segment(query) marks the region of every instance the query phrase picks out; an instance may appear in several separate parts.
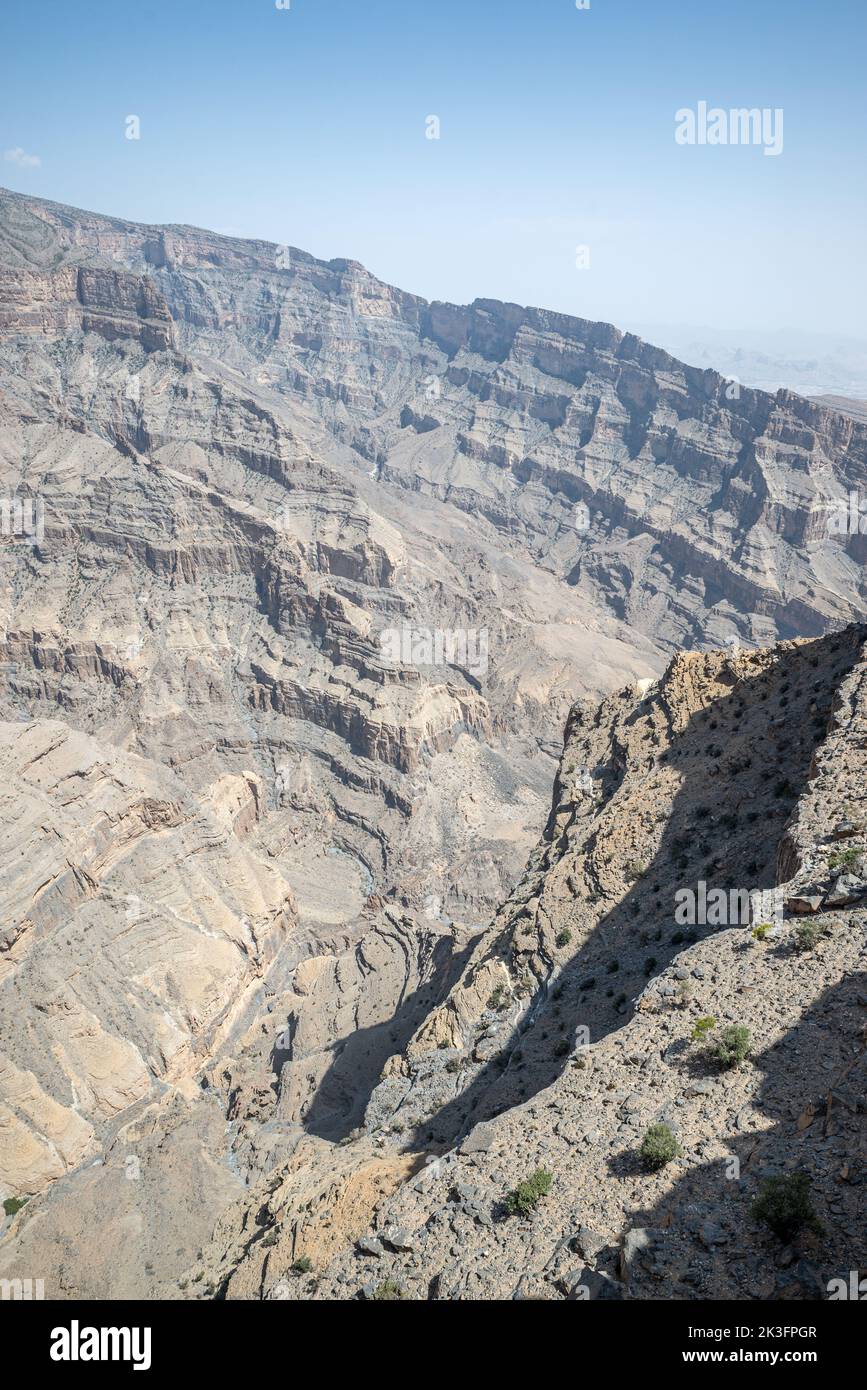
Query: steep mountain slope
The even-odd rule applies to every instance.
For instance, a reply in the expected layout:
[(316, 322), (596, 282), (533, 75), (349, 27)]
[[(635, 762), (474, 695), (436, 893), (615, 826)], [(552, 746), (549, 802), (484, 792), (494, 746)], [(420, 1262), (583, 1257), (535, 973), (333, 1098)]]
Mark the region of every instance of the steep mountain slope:
[(15, 1191), (29, 1191), (97, 1153), (96, 1131), (153, 1093), (156, 1081), (180, 1084), (194, 1073), (243, 1009), (294, 922), (288, 886), (271, 864), (244, 849), (245, 824), (255, 817), (255, 785), (227, 777), (219, 799), (195, 801), (172, 774), (52, 721), (34, 724), (0, 724), (4, 863), (18, 871), (4, 875), (2, 912), (7, 928), (0, 957), (0, 1025), (3, 1037), (2, 1086), (4, 1105), (0, 1179)]
[[(867, 1250), (863, 1222), (867, 1024), (865, 933), (867, 922), (867, 669), (864, 627), (837, 636), (748, 654), (677, 657), (656, 689), (643, 695), (628, 691), (573, 713), (550, 821), (524, 880), (471, 956), (457, 984), (385, 1070), (368, 1108), (367, 1127), (395, 1164), (407, 1157), (407, 1140), (426, 1165), (376, 1204), (367, 1225), (338, 1199), (328, 1209), (348, 1248), (334, 1259), (317, 1238), (316, 1208), (292, 1167), (281, 1167), (224, 1217), (192, 1280), (231, 1297), (370, 1298), (387, 1280), (411, 1298), (824, 1298), (830, 1280), (862, 1267)], [(678, 892), (780, 888), (780, 910), (757, 935), (756, 915), (677, 928)], [(806, 1171), (821, 1231), (805, 1228), (783, 1241), (762, 1226), (751, 1209), (762, 1180)], [(676, 1135), (681, 1153), (661, 1171), (651, 1171), (638, 1154), (644, 1132), (662, 1122)], [(506, 1195), (540, 1168), (552, 1175), (551, 1192), (523, 1217), (506, 1212)], [(747, 1060), (728, 1070), (714, 1056), (713, 1043), (730, 1025), (749, 1029)], [(817, 929), (805, 932), (805, 877), (813, 883), (824, 883), (812, 910)], [(292, 1264), (305, 1254), (315, 1263), (310, 1275), (293, 1274)], [(699, 1018), (711, 1023), (703, 1041), (693, 1038)], [(358, 1139), (359, 1163), (366, 1162), (370, 1138)], [(589, 774), (576, 784), (576, 764)]]
[[(0, 969), (0, 1193), (37, 1194), (4, 1244), (0, 1268), (30, 1256), (91, 1297), (170, 1290), (231, 1201), (290, 1162), (309, 1212), (346, 1206), (354, 1222), (418, 1163), (417, 1150), (384, 1154), (371, 1137), (337, 1149), (358, 1127), (401, 1126), (422, 1145), (453, 1143), (479, 1089), (457, 1084), (447, 1045), (436, 1049), (442, 1075), (409, 1076), (398, 1058), (430, 1034), (446, 1045), (478, 1007), (465, 971), (482, 951), (486, 994), (506, 919), (482, 930), (510, 893), (542, 828), (570, 704), (657, 676), (673, 649), (818, 634), (863, 608), (863, 536), (829, 534), (825, 504), (864, 485), (867, 425), (786, 392), (767, 397), (688, 366), (610, 326), (484, 300), (467, 307), (428, 303), (378, 282), (357, 264), (181, 227), (152, 228), (0, 192), (0, 741), (8, 811)], [(592, 862), (593, 890), (605, 904), (621, 879)], [(530, 981), (552, 948), (548, 938), (525, 950)], [(448, 1103), (430, 1141), (419, 1118), (441, 1111), (447, 1075)], [(426, 655), (416, 639), (440, 633), (446, 648)], [(339, 1249), (342, 1226), (335, 1220), (322, 1252)], [(126, 1256), (117, 1262), (110, 1232), (123, 1229)]]

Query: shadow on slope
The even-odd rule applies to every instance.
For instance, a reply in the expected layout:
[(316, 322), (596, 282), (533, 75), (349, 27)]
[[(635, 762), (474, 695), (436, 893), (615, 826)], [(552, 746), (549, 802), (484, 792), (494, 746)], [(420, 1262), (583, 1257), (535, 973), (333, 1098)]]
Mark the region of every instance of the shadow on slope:
[[(649, 979), (661, 974), (687, 943), (715, 933), (717, 926), (678, 927), (674, 920), (676, 890), (706, 882), (708, 890), (767, 890), (775, 887), (777, 853), (785, 825), (804, 790), (815, 748), (826, 736), (835, 688), (861, 657), (862, 630), (851, 628), (782, 652), (773, 666), (733, 684), (730, 693), (699, 709), (660, 757), (682, 777), (658, 850), (641, 877), (586, 938), (558, 976), (537, 988), (531, 1006), (502, 1048), (476, 1072), (470, 1084), (415, 1132), (418, 1145), (451, 1147), (469, 1127), (523, 1103), (555, 1081), (573, 1056), (577, 1029), (586, 1028), (593, 1043), (620, 1028)], [(498, 954), (508, 960), (513, 927), (510, 923), (499, 937)], [(580, 926), (565, 908), (561, 924), (580, 934)], [(619, 784), (626, 769), (622, 763), (611, 769)], [(639, 706), (631, 720), (644, 718)], [(555, 963), (539, 951), (550, 968)]]
[[(342, 1139), (361, 1124), (373, 1089), (380, 1080), (383, 1068), (391, 1056), (403, 1053), (412, 1037), (425, 1018), (457, 982), (466, 966), (475, 941), (470, 941), (461, 953), (453, 954), (450, 937), (444, 936), (433, 947), (427, 979), (415, 990), (401, 997), (393, 1015), (378, 1024), (354, 1030), (331, 1045), (332, 1059), (302, 1120), (306, 1131), (333, 1142)], [(276, 1051), (273, 1063), (277, 1071), (282, 1064)]]
[[(827, 1299), (829, 1279), (849, 1279), (850, 1271), (867, 1272), (867, 1230), (864, 1223), (864, 1194), (867, 1181), (867, 972), (858, 972), (822, 992), (787, 1034), (755, 1060), (764, 1077), (750, 1105), (757, 1118), (744, 1117), (744, 1124), (771, 1121), (774, 1127), (718, 1136), (727, 1156), (690, 1168), (654, 1207), (633, 1210), (626, 1226), (647, 1229), (650, 1239), (640, 1260), (630, 1267), (630, 1296), (642, 1298)], [(752, 1206), (763, 1179), (799, 1171), (809, 1175), (811, 1201), (823, 1232), (805, 1228), (782, 1240), (752, 1215)], [(843, 930), (862, 931), (864, 923), (853, 915)], [(629, 1156), (622, 1153), (612, 1162), (613, 1179)]]

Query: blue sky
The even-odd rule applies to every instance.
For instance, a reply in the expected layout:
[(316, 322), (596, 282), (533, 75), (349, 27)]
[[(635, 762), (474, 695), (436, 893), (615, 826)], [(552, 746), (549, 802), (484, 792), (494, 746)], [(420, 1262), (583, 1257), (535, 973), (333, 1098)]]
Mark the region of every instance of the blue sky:
[[(38, 0), (4, 0), (0, 29), (0, 154), (0, 184), (137, 221), (188, 223), (298, 245), (320, 257), (354, 257), (386, 280), (430, 298), (496, 297), (553, 308), (621, 324), (690, 322), (724, 328), (797, 329), (866, 335), (867, 277), (864, 273), (867, 2), (856, 0), (593, 0), (587, 11), (566, 0), (298, 0), (280, 11), (272, 0)], [(674, 140), (675, 112), (704, 100), (711, 106), (783, 108), (785, 148), (777, 158), (754, 146), (680, 146)], [(141, 140), (125, 139), (125, 119), (140, 117)], [(426, 139), (426, 117), (439, 117), (440, 139)], [(589, 269), (576, 268), (577, 246), (589, 246)]]

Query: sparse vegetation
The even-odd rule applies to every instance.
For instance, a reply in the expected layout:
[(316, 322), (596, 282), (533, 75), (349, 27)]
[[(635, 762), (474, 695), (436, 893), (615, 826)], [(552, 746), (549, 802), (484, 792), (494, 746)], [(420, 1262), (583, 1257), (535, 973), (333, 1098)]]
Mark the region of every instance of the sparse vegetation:
[(29, 1199), (25, 1197), (18, 1198), (14, 1197), (10, 1197), (4, 1200), (3, 1205), (4, 1212), (7, 1217), (13, 1216), (24, 1207)]
[(562, 948), (568, 946), (572, 939), (572, 934), (570, 929), (564, 928), (556, 935), (555, 943), (558, 948)]
[(720, 1065), (727, 1069), (734, 1069), (741, 1065), (748, 1055), (751, 1043), (751, 1034), (749, 1029), (742, 1025), (729, 1025), (720, 1033), (715, 1050), (715, 1056)]
[(491, 1010), (501, 1010), (506, 1004), (506, 993), (504, 985), (498, 984), (492, 991), (487, 1001), (487, 1008)]
[(758, 942), (762, 942), (772, 929), (772, 923), (762, 923), (754, 927), (752, 931), (752, 938)]
[(695, 1021), (690, 1039), (694, 1042), (702, 1042), (706, 1041), (708, 1035), (716, 1026), (716, 1019), (711, 1016), (704, 1016)]
[(681, 1148), (671, 1128), (662, 1122), (649, 1127), (641, 1144), (640, 1157), (647, 1167), (653, 1170), (661, 1169), (681, 1154)]
[(844, 850), (836, 852), (830, 856), (828, 863), (829, 870), (833, 871), (846, 869), (857, 866), (864, 854), (864, 847), (852, 846)]
[(798, 923), (794, 930), (794, 943), (797, 951), (803, 953), (814, 950), (823, 936), (829, 933), (828, 925), (816, 920), (806, 920)]
[(292, 1271), (298, 1274), (306, 1274), (311, 1272), (313, 1267), (311, 1259), (304, 1254), (294, 1261), (291, 1267)]
[(377, 1286), (372, 1297), (376, 1301), (399, 1301), (404, 1299), (405, 1295), (401, 1286), (394, 1279), (387, 1278)]
[(530, 1216), (542, 1197), (549, 1193), (553, 1180), (553, 1173), (540, 1168), (509, 1193), (506, 1198), (506, 1209), (510, 1215)]
[(810, 1191), (811, 1182), (808, 1173), (796, 1172), (786, 1175), (769, 1178), (762, 1184), (759, 1194), (752, 1207), (753, 1218), (766, 1224), (781, 1241), (790, 1242), (801, 1230), (810, 1229), (820, 1233), (822, 1228), (813, 1206)]

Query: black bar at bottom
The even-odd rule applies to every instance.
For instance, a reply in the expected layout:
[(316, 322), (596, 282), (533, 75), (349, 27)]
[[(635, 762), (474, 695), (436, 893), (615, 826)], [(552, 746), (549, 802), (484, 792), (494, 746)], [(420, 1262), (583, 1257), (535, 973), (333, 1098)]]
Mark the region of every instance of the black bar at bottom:
[[(420, 1348), (426, 1335), (433, 1336), (428, 1351), (441, 1346), (442, 1318), (455, 1316), (490, 1375), (499, 1357), (510, 1358), (525, 1336), (543, 1328), (557, 1337), (558, 1353), (578, 1371), (602, 1361), (614, 1376), (679, 1373), (698, 1381), (714, 1368), (730, 1372), (760, 1368), (771, 1377), (791, 1370), (820, 1372), (824, 1378), (860, 1365), (866, 1321), (856, 1299), (837, 1302), (729, 1303), (593, 1302), (539, 1306), (483, 1303), (429, 1306), (427, 1315), (407, 1304), (380, 1311), (366, 1303), (230, 1302), (0, 1302), (0, 1334), (7, 1352), (25, 1356), (27, 1365), (50, 1377), (93, 1376), (105, 1368), (114, 1374), (216, 1373), (222, 1379), (282, 1373), (315, 1377), (311, 1359), (332, 1379), (343, 1355), (357, 1375), (360, 1363), (397, 1345), (381, 1339), (410, 1326)], [(464, 1371), (463, 1353), (455, 1346), (456, 1364), (439, 1366), (437, 1377)], [(435, 1354), (410, 1377), (424, 1380), (425, 1365), (435, 1368)], [(508, 1308), (508, 1323), (497, 1327), (503, 1309)], [(405, 1363), (401, 1375), (411, 1375)]]

